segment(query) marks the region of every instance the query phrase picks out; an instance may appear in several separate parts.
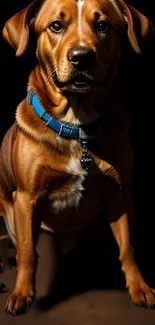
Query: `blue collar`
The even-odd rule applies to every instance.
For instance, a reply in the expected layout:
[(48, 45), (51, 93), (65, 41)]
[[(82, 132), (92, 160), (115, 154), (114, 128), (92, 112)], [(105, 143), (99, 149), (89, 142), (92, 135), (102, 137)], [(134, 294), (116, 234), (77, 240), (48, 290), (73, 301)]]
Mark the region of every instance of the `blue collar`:
[(28, 99), (28, 103), (33, 106), (34, 110), (39, 117), (46, 122), (46, 125), (53, 130), (57, 132), (59, 136), (67, 137), (77, 139), (80, 141), (85, 140), (90, 140), (101, 136), (101, 135), (105, 130), (111, 121), (113, 117), (113, 114), (109, 113), (103, 117), (98, 120), (91, 123), (85, 125), (81, 125), (80, 127), (59, 121), (50, 116), (48, 112), (42, 107), (36, 94), (34, 91), (30, 91)]

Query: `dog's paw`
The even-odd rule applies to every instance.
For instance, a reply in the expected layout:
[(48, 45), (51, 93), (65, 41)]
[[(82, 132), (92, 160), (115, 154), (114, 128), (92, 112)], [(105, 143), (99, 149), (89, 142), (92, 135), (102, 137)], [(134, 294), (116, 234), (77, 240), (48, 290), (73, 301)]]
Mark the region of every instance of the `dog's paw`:
[(137, 284), (130, 287), (129, 290), (130, 297), (132, 301), (135, 305), (140, 307), (154, 309), (155, 307), (155, 289), (152, 289), (145, 284), (142, 285), (137, 283)]
[(9, 297), (6, 304), (5, 311), (9, 314), (16, 315), (27, 312), (29, 310), (30, 306), (31, 305), (33, 300), (33, 296), (31, 295), (17, 295), (16, 293), (12, 293)]

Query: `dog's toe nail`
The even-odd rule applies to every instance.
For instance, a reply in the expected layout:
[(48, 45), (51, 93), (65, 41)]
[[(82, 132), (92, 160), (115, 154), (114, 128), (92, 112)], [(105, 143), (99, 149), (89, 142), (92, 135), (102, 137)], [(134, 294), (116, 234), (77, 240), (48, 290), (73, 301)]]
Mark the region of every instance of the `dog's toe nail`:
[(8, 305), (6, 305), (5, 308), (5, 312), (8, 312)]
[(16, 308), (14, 308), (12, 313), (15, 317), (17, 315), (17, 311)]
[(148, 305), (147, 304), (145, 301), (140, 301), (142, 302), (136, 302), (135, 305), (137, 307), (147, 308)]
[(7, 307), (6, 310), (5, 308), (6, 313), (11, 315), (12, 313), (10, 310), (9, 311)]
[(148, 307), (150, 309), (155, 309), (155, 304), (149, 304)]

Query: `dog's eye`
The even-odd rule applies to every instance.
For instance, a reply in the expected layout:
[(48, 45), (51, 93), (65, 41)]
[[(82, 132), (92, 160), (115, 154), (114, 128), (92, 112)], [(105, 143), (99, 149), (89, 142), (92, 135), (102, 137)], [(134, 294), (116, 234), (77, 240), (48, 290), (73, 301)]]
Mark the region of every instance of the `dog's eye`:
[(108, 24), (105, 20), (101, 20), (97, 22), (96, 25), (96, 30), (101, 33), (106, 33), (107, 32), (109, 28)]
[(62, 21), (56, 20), (52, 22), (50, 26), (50, 29), (56, 33), (60, 33), (62, 30), (63, 26), (61, 22)]

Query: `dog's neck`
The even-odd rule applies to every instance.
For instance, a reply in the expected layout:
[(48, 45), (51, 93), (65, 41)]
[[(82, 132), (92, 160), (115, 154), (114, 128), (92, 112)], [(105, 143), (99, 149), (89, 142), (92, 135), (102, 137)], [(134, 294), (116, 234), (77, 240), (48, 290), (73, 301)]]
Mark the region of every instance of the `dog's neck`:
[[(79, 124), (85, 124), (90, 123), (99, 118), (105, 113), (112, 107), (116, 106), (118, 101), (118, 86), (115, 78), (109, 87), (105, 92), (102, 88), (86, 94), (72, 93), (64, 93), (59, 90), (54, 84), (48, 82), (43, 71), (42, 71), (38, 65), (32, 72), (29, 79), (29, 83), (28, 90), (34, 90), (37, 94), (40, 101), (45, 110), (47, 110), (51, 116), (55, 118), (64, 122), (78, 125)], [(36, 82), (33, 81), (36, 80)]]

